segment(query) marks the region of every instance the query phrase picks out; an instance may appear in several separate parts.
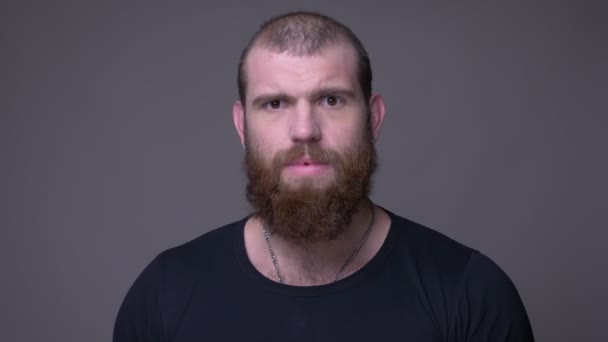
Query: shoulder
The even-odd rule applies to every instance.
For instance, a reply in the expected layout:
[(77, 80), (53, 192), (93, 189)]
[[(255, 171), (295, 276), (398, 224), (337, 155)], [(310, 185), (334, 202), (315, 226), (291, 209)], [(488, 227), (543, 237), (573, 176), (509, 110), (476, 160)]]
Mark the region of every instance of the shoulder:
[(480, 341), (493, 340), (516, 341), (532, 341), (533, 339), (529, 321), (521, 299), (512, 281), (502, 269), (488, 257), (476, 250), (464, 245), (449, 237), (432, 229), (411, 221), (389, 212), (392, 220), (391, 233), (395, 235), (393, 249), (397, 251), (393, 253), (395, 259), (408, 269), (407, 275), (415, 279), (425, 297), (435, 316), (449, 323), (444, 334), (454, 336), (456, 341)]
[(474, 253), (463, 275), (459, 288), (457, 300), (451, 311), (453, 318), (453, 332), (460, 340), (473, 341), (499, 340), (504, 341), (534, 341), (532, 330), (528, 316), (518, 291), (510, 278), (497, 264), (488, 257), (480, 253)]
[(456, 291), (462, 291), (464, 286), (483, 286), (481, 285), (512, 287), (512, 283), (506, 274), (497, 264), (484, 254), (453, 239), (437, 231), (389, 212), (392, 220), (391, 232), (394, 242), (395, 258), (400, 258), (414, 264), (419, 276), (436, 281), (440, 279), (444, 286), (450, 286)]
[(231, 259), (234, 251), (234, 247), (247, 219), (246, 218), (233, 222), (205, 233), (189, 241), (178, 246), (167, 249), (156, 256), (145, 268), (136, 281), (136, 286), (138, 282), (148, 285), (169, 279), (183, 279), (199, 273), (211, 266)]
[(214, 279), (212, 272), (218, 272), (234, 259), (233, 247), (246, 219), (242, 219), (213, 230), (179, 246), (168, 249), (161, 253), (149, 263), (137, 278), (127, 293), (119, 310), (114, 328), (114, 341), (159, 341), (161, 336), (172, 336), (176, 330), (181, 315), (187, 307), (198, 285), (205, 279)]
[(418, 266), (421, 272), (438, 272), (444, 274), (444, 279), (446, 274), (451, 274), (455, 280), (462, 275), (471, 259), (471, 256), (479, 252), (435, 230), (415, 222), (402, 217), (386, 210), (391, 219), (391, 229), (389, 233), (392, 241), (392, 247), (397, 251), (392, 253), (397, 259), (402, 258), (405, 263), (415, 262)]
[(233, 248), (238, 241), (239, 235), (243, 233), (243, 228), (247, 218), (244, 218), (239, 220), (214, 229), (178, 246), (163, 251), (157, 258), (160, 262), (176, 266), (178, 265), (195, 267), (200, 270), (201, 263), (217, 262), (217, 258), (225, 257), (233, 252)]

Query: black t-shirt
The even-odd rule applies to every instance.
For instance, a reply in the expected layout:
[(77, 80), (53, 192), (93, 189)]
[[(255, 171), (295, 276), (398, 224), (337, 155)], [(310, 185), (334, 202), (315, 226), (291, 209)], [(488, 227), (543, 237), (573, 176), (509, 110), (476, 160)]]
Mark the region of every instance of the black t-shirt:
[(256, 270), (247, 257), (244, 242), (244, 219), (207, 233), (183, 245), (163, 252), (150, 263), (131, 287), (119, 311), (114, 330), (114, 342), (195, 341), (442, 341), (533, 341), (530, 323), (516, 289), (505, 273), (487, 257), (437, 232), (388, 212), (392, 221), (388, 235), (380, 250), (362, 269), (332, 284), (302, 287), (279, 284), (265, 277)]

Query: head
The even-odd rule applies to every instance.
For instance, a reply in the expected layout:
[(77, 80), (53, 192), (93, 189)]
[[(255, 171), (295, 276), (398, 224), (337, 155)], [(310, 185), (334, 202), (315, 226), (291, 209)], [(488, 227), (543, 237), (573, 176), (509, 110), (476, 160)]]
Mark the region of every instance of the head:
[(346, 229), (358, 207), (368, 196), (371, 189), (371, 178), (376, 166), (376, 155), (373, 143), (379, 132), (384, 116), (384, 103), (381, 96), (371, 94), (371, 68), (365, 49), (349, 29), (332, 19), (318, 14), (298, 12), (278, 17), (266, 22), (254, 36), (242, 55), (239, 67), (239, 100), (233, 105), (233, 118), (242, 143), (246, 150), (245, 165), (248, 177), (247, 197), (256, 214), (272, 232), (296, 241), (321, 241), (335, 239)]

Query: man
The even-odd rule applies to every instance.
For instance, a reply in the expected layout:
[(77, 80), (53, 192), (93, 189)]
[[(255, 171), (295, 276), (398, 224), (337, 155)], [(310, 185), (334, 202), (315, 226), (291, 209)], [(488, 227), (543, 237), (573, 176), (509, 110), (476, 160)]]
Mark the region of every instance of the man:
[(518, 294), (507, 276), (488, 258), (436, 232), (400, 217), (374, 204), (368, 199), (372, 175), (376, 166), (376, 155), (373, 143), (378, 137), (385, 113), (384, 98), (371, 92), (371, 66), (364, 47), (349, 29), (332, 19), (318, 14), (299, 12), (272, 18), (260, 28), (242, 54), (239, 69), (239, 99), (233, 106), (234, 123), (245, 151), (245, 166), (248, 178), (247, 197), (254, 211), (251, 216), (217, 229), (181, 246), (163, 252), (143, 272), (129, 291), (119, 312), (114, 333), (114, 341), (372, 341), (533, 341), (530, 324)]

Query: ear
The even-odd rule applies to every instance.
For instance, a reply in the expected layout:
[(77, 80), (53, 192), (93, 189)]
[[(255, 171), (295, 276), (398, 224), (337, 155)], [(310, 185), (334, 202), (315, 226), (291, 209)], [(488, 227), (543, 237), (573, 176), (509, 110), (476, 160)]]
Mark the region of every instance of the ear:
[(369, 118), (374, 140), (377, 140), (379, 136), (382, 124), (383, 124), (385, 113), (385, 104), (382, 95), (378, 94), (374, 94), (370, 99), (369, 104), (370, 112), (370, 116)]
[(245, 146), (245, 115), (244, 108), (241, 102), (238, 99), (233, 105), (232, 111), (234, 124), (241, 141), (241, 145)]

